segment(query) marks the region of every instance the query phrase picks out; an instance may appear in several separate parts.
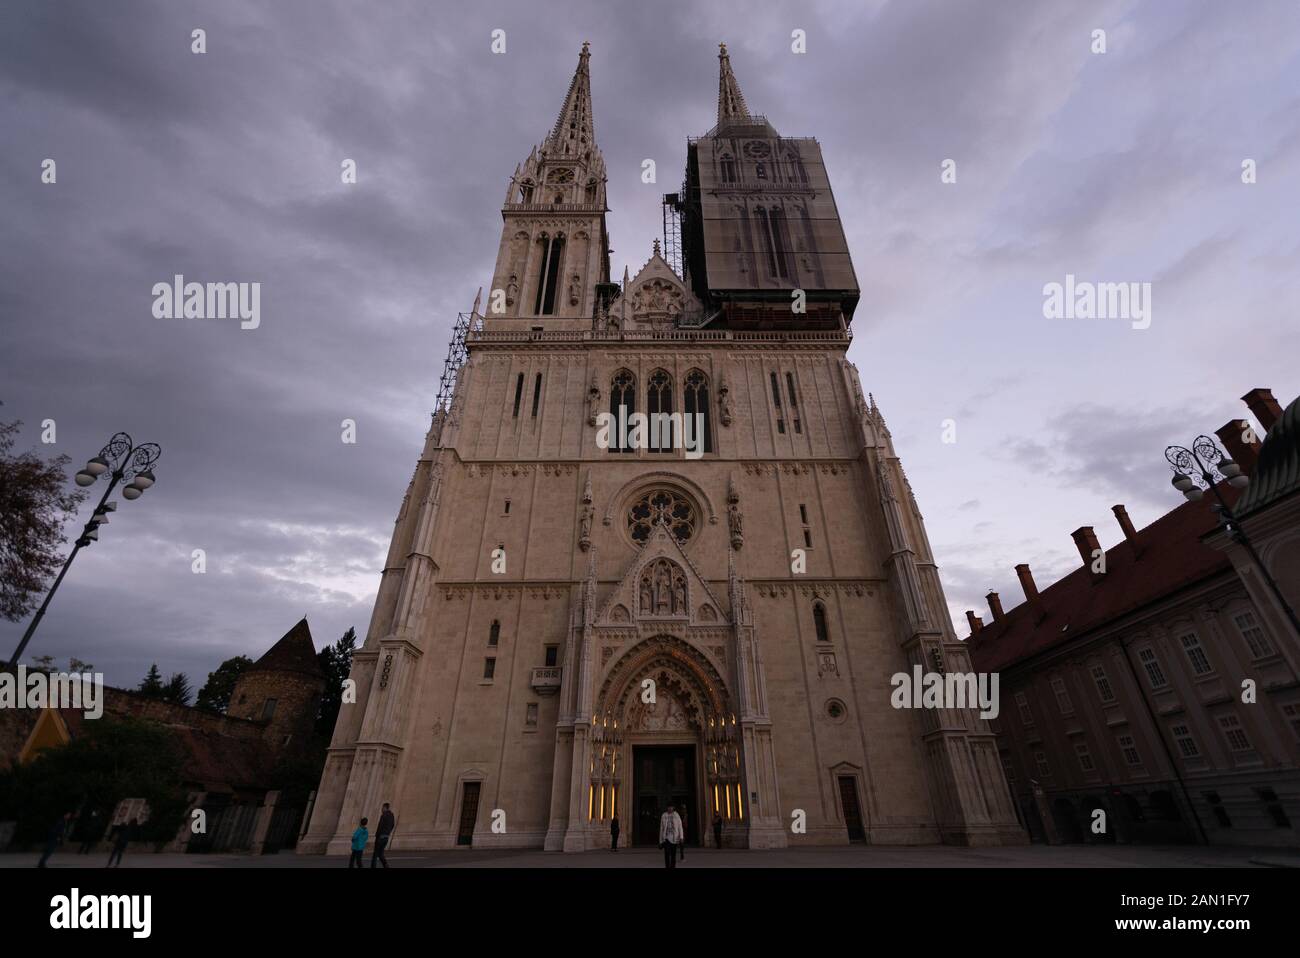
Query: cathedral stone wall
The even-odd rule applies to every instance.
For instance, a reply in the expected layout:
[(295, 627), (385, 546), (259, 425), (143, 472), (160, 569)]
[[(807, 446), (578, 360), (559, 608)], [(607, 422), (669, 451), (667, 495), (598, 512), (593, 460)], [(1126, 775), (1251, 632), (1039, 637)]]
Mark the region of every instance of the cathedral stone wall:
[[(952, 630), (920, 515), (880, 414), (847, 361), (847, 313), (802, 325), (786, 306), (749, 311), (733, 326), (655, 251), (637, 273), (611, 284), (605, 240), (605, 173), (591, 124), (586, 47), (555, 128), (510, 179), (490, 303), (469, 334), (455, 398), (434, 422), (399, 513), (366, 644), (353, 663), (358, 699), (340, 717), (304, 851), (343, 851), (356, 820), (390, 801), (399, 819), (393, 848), (525, 846), (572, 852), (607, 846), (610, 818), (618, 814), (624, 844), (654, 840), (654, 822), (669, 800), (688, 807), (693, 839), (711, 845), (713, 815), (722, 819), (725, 846), (760, 848), (813, 844), (1021, 840), (988, 726), (962, 709), (929, 715), (890, 707), (890, 677), (924, 661), (969, 667)], [(710, 449), (620, 450), (602, 442), (602, 417), (630, 401), (636, 413), (650, 412), (651, 395), (680, 415), (692, 404), (707, 417)], [(723, 50), (723, 101), (743, 105)], [(837, 216), (827, 185), (818, 215)], [(808, 192), (795, 175), (783, 188)], [(855, 279), (842, 308), (857, 302)]]

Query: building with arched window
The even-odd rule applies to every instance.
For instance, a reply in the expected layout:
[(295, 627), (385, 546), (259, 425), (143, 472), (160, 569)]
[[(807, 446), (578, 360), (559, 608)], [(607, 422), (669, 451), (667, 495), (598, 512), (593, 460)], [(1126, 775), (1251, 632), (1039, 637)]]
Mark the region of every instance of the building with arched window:
[[(588, 49), (585, 44), (559, 116), (509, 180), (497, 261), (482, 314), (469, 317), (452, 397), (437, 413), (398, 516), (365, 645), (353, 658), (357, 698), (339, 720), (303, 850), (341, 852), (357, 819), (390, 801), (401, 823), (392, 848), (539, 847), (562, 852), (608, 847), (611, 819), (620, 819), (624, 844), (656, 844), (659, 816), (670, 803), (685, 811), (687, 843), (713, 845), (717, 821), (724, 846), (751, 849), (858, 842), (994, 844), (1023, 841), (991, 730), (973, 709), (931, 713), (890, 708), (889, 676), (941, 659), (952, 669), (970, 669), (952, 628), (920, 514), (882, 415), (845, 356), (858, 288), (819, 147), (813, 139), (784, 137), (747, 107), (724, 47), (719, 54), (718, 125), (687, 143), (680, 263), (654, 240), (647, 257), (611, 279), (604, 165), (593, 126)], [(791, 309), (794, 290), (806, 293), (807, 311)]]

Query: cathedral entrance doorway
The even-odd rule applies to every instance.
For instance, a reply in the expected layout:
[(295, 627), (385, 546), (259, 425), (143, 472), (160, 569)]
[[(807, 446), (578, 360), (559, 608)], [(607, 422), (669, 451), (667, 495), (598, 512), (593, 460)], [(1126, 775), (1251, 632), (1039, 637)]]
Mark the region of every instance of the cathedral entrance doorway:
[(699, 822), (695, 769), (696, 751), (694, 745), (666, 745), (662, 746), (634, 746), (633, 751), (633, 812), (635, 816), (634, 843), (638, 845), (658, 845), (660, 817), (670, 804), (676, 805), (686, 827), (686, 843), (694, 846)]

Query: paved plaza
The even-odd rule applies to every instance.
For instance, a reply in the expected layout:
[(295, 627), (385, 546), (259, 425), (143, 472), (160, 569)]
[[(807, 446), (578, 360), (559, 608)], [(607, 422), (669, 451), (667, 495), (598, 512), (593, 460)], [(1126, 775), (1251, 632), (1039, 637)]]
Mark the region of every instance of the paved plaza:
[[(1027, 867), (1046, 868), (1164, 868), (1300, 867), (1300, 849), (1217, 846), (1030, 846), (965, 849), (953, 846), (860, 846), (762, 851), (689, 849), (679, 868), (871, 868), (928, 867), (951, 868)], [(569, 854), (549, 853), (538, 850), (458, 850), (390, 852), (388, 858), (394, 868), (663, 868), (662, 852), (655, 847)], [(345, 856), (298, 855), (291, 852), (262, 856), (127, 852), (122, 868), (344, 868), (348, 862)], [(107, 859), (107, 851), (86, 855), (62, 850), (49, 861), (50, 868), (102, 868)], [(37, 852), (0, 854), (0, 868), (34, 867), (39, 857)]]

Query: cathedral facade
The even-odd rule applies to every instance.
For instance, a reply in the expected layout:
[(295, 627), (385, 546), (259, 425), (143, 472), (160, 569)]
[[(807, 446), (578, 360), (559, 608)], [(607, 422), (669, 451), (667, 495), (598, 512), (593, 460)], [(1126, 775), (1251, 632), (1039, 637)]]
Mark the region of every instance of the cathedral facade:
[[(609, 846), (611, 818), (619, 818), (622, 845), (653, 844), (666, 805), (684, 809), (688, 843), (712, 845), (719, 820), (724, 847), (762, 848), (855, 842), (997, 844), (1023, 841), (992, 732), (973, 708), (902, 710), (891, 707), (891, 675), (913, 669), (971, 671), (967, 653), (954, 634), (922, 520), (881, 414), (845, 357), (859, 288), (817, 142), (781, 136), (766, 118), (750, 113), (722, 47), (716, 128), (688, 142), (684, 191), (670, 197), (680, 236), (617, 284), (610, 277), (605, 168), (593, 126), (588, 48), (585, 44), (557, 121), (509, 181), (495, 274), (481, 316), (476, 309), (451, 405), (437, 413), (398, 516), (365, 646), (353, 659), (357, 701), (341, 711), (302, 852), (343, 853), (358, 819), (391, 802), (398, 818), (392, 848), (533, 847), (572, 852)], [(665, 431), (619, 428), (639, 415), (670, 423)]]

